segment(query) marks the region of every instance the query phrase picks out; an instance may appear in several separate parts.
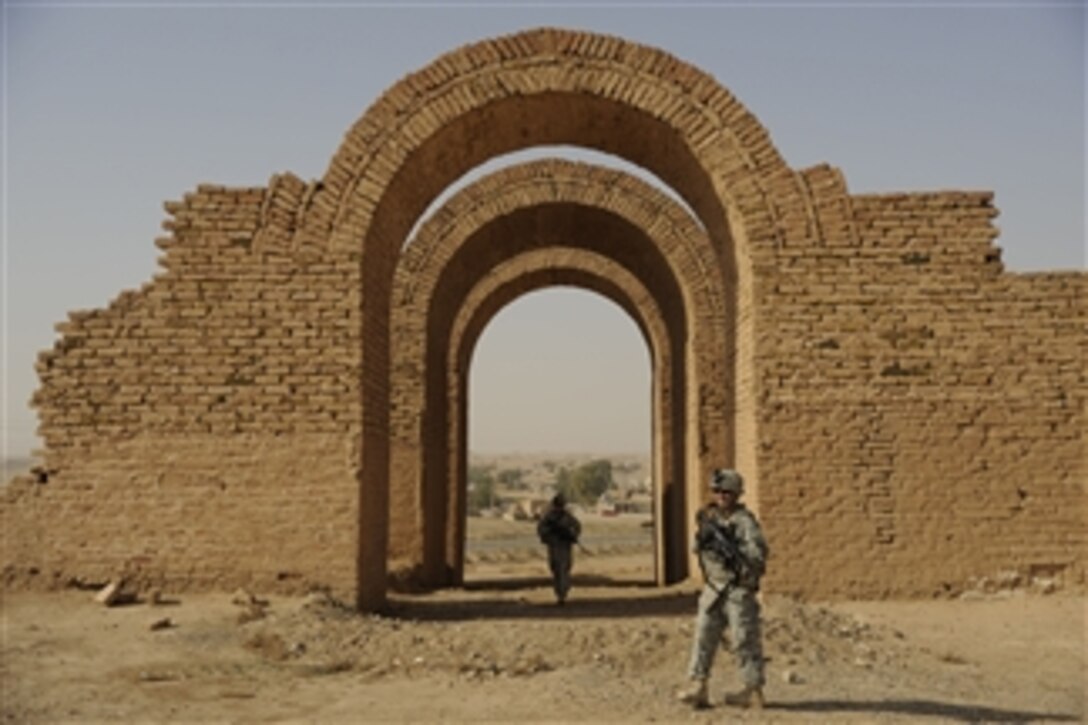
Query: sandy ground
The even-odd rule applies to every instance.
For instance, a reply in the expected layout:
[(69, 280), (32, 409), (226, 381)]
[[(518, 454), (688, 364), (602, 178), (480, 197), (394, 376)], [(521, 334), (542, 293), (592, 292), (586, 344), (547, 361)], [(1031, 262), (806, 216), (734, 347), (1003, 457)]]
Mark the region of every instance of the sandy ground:
[(157, 606), (145, 601), (112, 608), (93, 602), (93, 591), (3, 592), (2, 697), (0, 712), (5, 722), (120, 721), (258, 722), (465, 721), (702, 722), (1082, 722), (1085, 718), (1085, 600), (1067, 593), (1040, 594), (1006, 591), (957, 601), (804, 603), (768, 596), (765, 602), (765, 647), (768, 657), (767, 709), (757, 714), (720, 705), (721, 694), (738, 686), (732, 658), (720, 656), (712, 679), (715, 707), (695, 712), (675, 702), (673, 692), (682, 684), (691, 640), (696, 590), (692, 586), (658, 589), (644, 584), (649, 555), (617, 548), (578, 557), (573, 598), (564, 608), (554, 604), (540, 555), (489, 553), (473, 565), (467, 588), (422, 595), (394, 595), (388, 616), (359, 615), (323, 597), (268, 597), (267, 606), (234, 604), (232, 594), (185, 594)]

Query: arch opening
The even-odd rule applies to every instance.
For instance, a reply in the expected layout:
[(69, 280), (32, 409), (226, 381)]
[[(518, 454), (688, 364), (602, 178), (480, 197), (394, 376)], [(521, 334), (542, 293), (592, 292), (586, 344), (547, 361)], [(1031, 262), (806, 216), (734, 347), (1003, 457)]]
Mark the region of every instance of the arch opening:
[[(583, 472), (606, 473), (611, 484), (604, 490), (604, 476), (595, 477), (583, 498), (568, 486), (564, 490), (583, 526), (582, 553), (576, 553), (575, 583), (649, 584), (655, 582), (652, 492), (652, 350), (644, 330), (628, 310), (599, 293), (581, 286), (553, 284), (525, 292), (498, 311), (481, 331), (467, 357), (465, 409), (468, 464), (465, 529), (464, 585), (479, 588), (545, 584), (544, 548), (536, 537), (535, 522), (563, 480), (581, 467)], [(552, 277), (576, 282), (577, 274), (587, 274), (591, 264), (568, 268), (570, 276), (557, 271)]]
[[(439, 510), (427, 504), (464, 491), (466, 450), (464, 408), (470, 351), (486, 323), (506, 304), (525, 292), (560, 283), (596, 290), (645, 321), (652, 305), (661, 319), (653, 346), (669, 359), (654, 369), (655, 387), (667, 400), (656, 406), (655, 430), (661, 430), (659, 482), (660, 497), (669, 501), (658, 567), (659, 583), (675, 581), (686, 575), (681, 532), (683, 528), (684, 439), (686, 323), (680, 291), (663, 260), (647, 244), (630, 244), (626, 250), (614, 249), (616, 239), (637, 240), (638, 231), (630, 223), (597, 209), (567, 204), (550, 204), (520, 209), (478, 229), (447, 262), (433, 294), (427, 318), (424, 382), (425, 397), (422, 439), (429, 441), (422, 459), (423, 560), (426, 582), (431, 585), (458, 583), (463, 561), (455, 543), (464, 537), (455, 533), (464, 514), (459, 503), (455, 514), (439, 520)], [(575, 264), (566, 259), (589, 253), (606, 272), (580, 273), (566, 269)], [(627, 292), (617, 287), (616, 280), (621, 273), (639, 286)], [(551, 256), (547, 261), (527, 254), (538, 249)], [(446, 433), (449, 441), (445, 450), (437, 444)], [(449, 300), (464, 300), (457, 306)]]

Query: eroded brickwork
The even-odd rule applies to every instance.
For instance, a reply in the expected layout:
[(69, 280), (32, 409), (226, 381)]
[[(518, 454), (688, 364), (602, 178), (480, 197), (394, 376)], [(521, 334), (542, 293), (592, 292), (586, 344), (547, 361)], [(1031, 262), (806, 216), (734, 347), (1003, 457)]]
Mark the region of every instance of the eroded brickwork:
[[(8, 580), (92, 578), (124, 571), (150, 582), (207, 587), (252, 583), (285, 589), (324, 586), (371, 609), (384, 601), (396, 431), (418, 430), (408, 447), (454, 450), (450, 426), (402, 426), (405, 399), (397, 375), (395, 272), (410, 230), (431, 201), (453, 181), (487, 158), (535, 144), (575, 144), (613, 153), (652, 171), (686, 201), (711, 250), (695, 253), (698, 275), (673, 264), (663, 216), (631, 214), (645, 253), (631, 255), (620, 233), (553, 268), (529, 247), (496, 255), (450, 256), (430, 270), (439, 301), (418, 319), (451, 345), (420, 346), (412, 365), (443, 372), (438, 389), (455, 417), (463, 407), (463, 347), (476, 338), (468, 331), (509, 299), (496, 292), (482, 300), (477, 283), (503, 264), (527, 290), (549, 274), (586, 274), (599, 256), (625, 269), (649, 291), (670, 340), (687, 338), (709, 319), (725, 343), (717, 372), (701, 378), (684, 363), (670, 385), (722, 391), (723, 424), (704, 442), (697, 415), (674, 416), (677, 437), (722, 452), (744, 471), (775, 550), (767, 588), (810, 596), (930, 596), (1006, 570), (1085, 582), (1085, 273), (1019, 274), (1004, 272), (994, 240), (992, 199), (985, 193), (850, 194), (840, 171), (826, 165), (795, 172), (782, 161), (761, 124), (712, 78), (665, 53), (612, 37), (546, 29), (492, 39), (452, 52), (394, 86), (352, 127), (320, 182), (277, 175), (265, 189), (204, 186), (171, 205), (162, 272), (140, 290), (123, 293), (105, 309), (74, 313), (38, 364), (41, 386), (35, 397), (46, 447), (44, 473), (9, 484), (0, 501), (5, 533), (2, 564)], [(543, 196), (507, 212), (497, 227), (478, 219), (461, 236), (483, 238), (516, 217), (544, 232), (577, 219), (607, 226), (603, 210), (555, 216)], [(720, 278), (720, 299), (691, 315), (708, 291), (694, 280)], [(478, 209), (498, 208), (504, 190), (478, 187)], [(609, 197), (589, 187), (583, 200), (604, 206)], [(707, 463), (686, 453), (689, 473)], [(445, 539), (461, 524), (447, 515)], [(668, 535), (687, 538), (682, 521)], [(672, 283), (656, 283), (671, 266)]]
[(323, 582), (350, 596), (355, 587), (354, 556), (357, 499), (349, 485), (358, 464), (358, 263), (335, 262), (287, 244), (304, 185), (292, 177), (276, 177), (268, 190), (202, 186), (180, 202), (165, 204), (172, 217), (164, 224), (173, 234), (158, 241), (165, 271), (136, 292), (124, 292), (106, 309), (72, 313), (55, 348), (41, 354), (37, 367), (42, 383), (33, 400), (40, 417), (48, 482), (17, 481), (3, 492), (8, 561), (18, 561), (48, 574), (102, 577), (121, 570), (173, 585), (227, 585), (243, 581), (292, 588)]
[[(971, 579), (1017, 570), (1024, 577), (1065, 574), (1071, 582), (1083, 581), (1085, 493), (1084, 409), (1085, 273), (1013, 274), (1001, 270), (991, 194), (946, 192), (840, 197), (834, 209), (854, 209), (852, 222), (835, 224), (843, 233), (778, 251), (765, 277), (762, 327), (779, 331), (763, 373), (766, 404), (761, 410), (762, 500), (773, 538), (786, 544), (786, 556), (777, 556), (773, 584), (797, 592), (807, 570), (834, 571), (823, 582), (804, 585), (805, 594), (871, 596), (896, 595), (922, 596), (957, 590)], [(800, 532), (806, 546), (788, 544)]]

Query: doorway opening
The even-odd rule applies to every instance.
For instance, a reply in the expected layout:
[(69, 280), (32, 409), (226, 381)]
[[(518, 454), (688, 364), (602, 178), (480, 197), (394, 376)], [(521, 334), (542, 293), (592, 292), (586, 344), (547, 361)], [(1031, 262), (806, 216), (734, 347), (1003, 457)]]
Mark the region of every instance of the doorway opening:
[(563, 493), (568, 509), (581, 522), (582, 536), (574, 551), (573, 586), (652, 586), (655, 581), (653, 414), (651, 357), (645, 339), (627, 312), (601, 295), (573, 287), (550, 287), (526, 294), (509, 304), (488, 323), (472, 354), (467, 394), (469, 454), (466, 499), (464, 586), (471, 588), (510, 588), (548, 586), (547, 550), (537, 536), (537, 523), (557, 493)]

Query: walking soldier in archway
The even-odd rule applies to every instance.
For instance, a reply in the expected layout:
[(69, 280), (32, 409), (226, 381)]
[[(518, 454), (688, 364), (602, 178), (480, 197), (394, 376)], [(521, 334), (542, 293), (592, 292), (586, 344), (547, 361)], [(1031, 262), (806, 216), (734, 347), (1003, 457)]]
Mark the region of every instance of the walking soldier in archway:
[(581, 531), (581, 525), (577, 518), (566, 509), (565, 496), (558, 494), (552, 499), (550, 508), (542, 517), (538, 523), (537, 530), (541, 542), (547, 545), (549, 567), (552, 574), (554, 589), (558, 604), (564, 605), (570, 587), (570, 574), (572, 566), (572, 546), (578, 542)]

